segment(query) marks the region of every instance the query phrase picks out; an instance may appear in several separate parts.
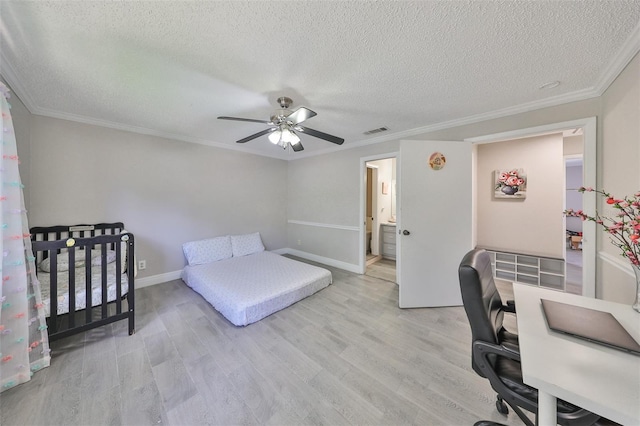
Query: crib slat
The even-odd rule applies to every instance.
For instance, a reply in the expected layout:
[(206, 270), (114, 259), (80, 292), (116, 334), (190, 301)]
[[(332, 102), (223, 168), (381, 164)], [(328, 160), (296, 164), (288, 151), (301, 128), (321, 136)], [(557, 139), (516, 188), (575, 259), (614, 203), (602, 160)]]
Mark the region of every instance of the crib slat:
[(50, 250), (50, 318), (50, 322), (49, 327), (50, 333), (55, 333), (57, 330), (57, 312), (58, 308), (57, 289), (57, 250)]
[(70, 247), (68, 253), (69, 268), (68, 279), (68, 285), (69, 313), (69, 327), (74, 329), (75, 325), (76, 297), (75, 284), (75, 247)]
[(103, 256), (101, 264), (101, 286), (102, 308), (102, 320), (108, 317), (107, 308), (107, 303), (108, 299), (107, 290), (107, 274), (106, 251), (106, 243), (101, 243), (102, 256)]
[(90, 324), (92, 321), (92, 283), (91, 279), (92, 275), (91, 268), (92, 268), (91, 259), (91, 245), (88, 245), (85, 250), (85, 303), (85, 324)]
[(135, 278), (135, 259), (134, 254), (135, 252), (134, 235), (128, 235), (127, 246), (127, 268), (128, 290), (127, 296), (128, 306), (129, 335), (135, 334), (135, 286), (134, 282)]
[(122, 274), (120, 273), (121, 269), (122, 255), (121, 244), (115, 244), (116, 259), (115, 263), (116, 273), (115, 271), (116, 279), (116, 313), (119, 314), (122, 312), (122, 287), (121, 289)]

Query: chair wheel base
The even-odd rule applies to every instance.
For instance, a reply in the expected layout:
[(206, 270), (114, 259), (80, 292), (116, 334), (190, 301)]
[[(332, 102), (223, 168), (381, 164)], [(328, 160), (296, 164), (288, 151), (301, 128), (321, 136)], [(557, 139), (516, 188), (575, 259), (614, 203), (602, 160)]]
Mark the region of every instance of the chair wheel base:
[(501, 414), (506, 415), (510, 412), (509, 411), (507, 404), (503, 401), (503, 399), (499, 397), (498, 398), (496, 402), (496, 407), (497, 411)]

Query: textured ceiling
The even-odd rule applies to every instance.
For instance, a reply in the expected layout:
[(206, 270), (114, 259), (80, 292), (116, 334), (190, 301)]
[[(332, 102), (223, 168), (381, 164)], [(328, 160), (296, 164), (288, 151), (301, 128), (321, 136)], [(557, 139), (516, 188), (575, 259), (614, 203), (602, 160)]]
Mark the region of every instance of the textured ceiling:
[[(294, 99), (293, 109), (303, 105), (319, 113), (304, 125), (345, 138), (344, 148), (414, 134), (422, 130), (598, 95), (637, 50), (640, 1), (339, 1), (174, 1), (170, 2), (106, 1), (4, 1), (0, 1), (1, 73), (33, 113), (110, 126), (216, 146), (223, 146), (281, 158), (293, 158), (338, 148), (333, 144), (303, 135), (304, 153), (291, 153), (269, 143), (265, 136), (240, 146), (233, 141), (265, 129), (263, 124), (215, 120), (221, 115), (267, 120), (276, 107), (275, 99), (284, 94)], [(390, 128), (387, 133), (365, 136), (362, 132), (383, 126)], [(555, 79), (562, 83), (554, 89), (542, 90), (538, 87)]]

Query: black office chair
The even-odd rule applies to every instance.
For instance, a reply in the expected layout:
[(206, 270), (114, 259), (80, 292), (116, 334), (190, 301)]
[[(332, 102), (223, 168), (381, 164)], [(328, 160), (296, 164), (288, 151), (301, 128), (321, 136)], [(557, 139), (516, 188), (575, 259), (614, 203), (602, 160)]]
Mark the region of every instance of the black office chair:
[[(497, 393), (496, 409), (505, 416), (508, 412), (507, 403), (527, 426), (535, 426), (521, 409), (538, 414), (538, 390), (523, 383), (517, 335), (509, 332), (503, 327), (504, 312), (516, 313), (515, 305), (511, 302), (504, 305), (495, 285), (492, 272), (490, 256), (485, 250), (475, 249), (465, 255), (459, 267), (459, 279), (464, 307), (471, 326), (472, 334), (472, 368), (477, 374), (488, 379), (492, 387)], [(559, 425), (593, 425), (601, 417), (595, 414), (558, 399), (557, 416)]]

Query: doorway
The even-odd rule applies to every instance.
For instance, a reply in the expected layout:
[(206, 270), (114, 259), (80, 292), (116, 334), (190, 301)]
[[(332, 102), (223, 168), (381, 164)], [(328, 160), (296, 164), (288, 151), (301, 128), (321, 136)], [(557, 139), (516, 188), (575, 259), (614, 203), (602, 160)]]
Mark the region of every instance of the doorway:
[[(572, 131), (579, 128), (582, 133), (582, 185), (586, 187), (596, 187), (596, 117), (587, 118), (501, 133), (466, 139), (466, 141), (478, 144), (497, 142), (553, 133), (564, 132), (568, 129)], [(581, 294), (588, 297), (595, 297), (596, 233), (595, 222), (583, 222), (581, 246), (582, 262), (582, 279)], [(596, 201), (595, 194), (587, 193), (581, 195), (582, 209), (587, 212), (596, 210)]]
[[(574, 217), (566, 217), (566, 240), (564, 256), (566, 264), (566, 292), (576, 294), (582, 294), (582, 276), (583, 254), (582, 246), (583, 228), (583, 222), (580, 218)], [(584, 186), (583, 181), (583, 162), (582, 155), (576, 154), (571, 155), (565, 155), (564, 161), (565, 165), (565, 209), (582, 210), (582, 195), (576, 189)]]
[(396, 236), (395, 211), (397, 190), (396, 189), (396, 157), (392, 155), (384, 155), (379, 157), (363, 159), (364, 173), (364, 181), (363, 220), (364, 225), (362, 250), (363, 256), (361, 263), (365, 275), (397, 283), (396, 264), (396, 247), (395, 240)]

